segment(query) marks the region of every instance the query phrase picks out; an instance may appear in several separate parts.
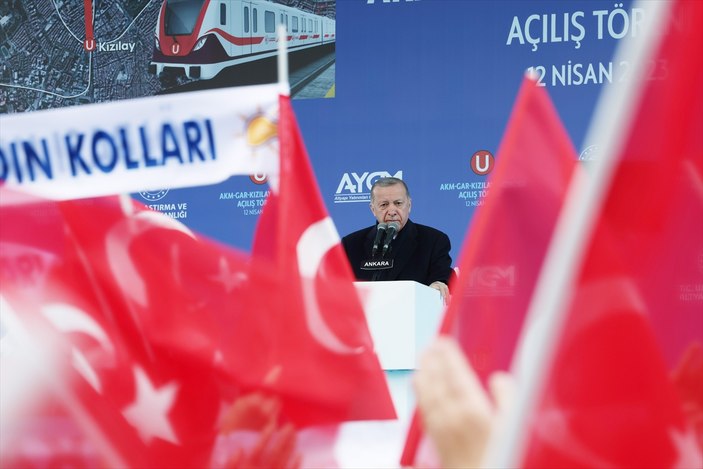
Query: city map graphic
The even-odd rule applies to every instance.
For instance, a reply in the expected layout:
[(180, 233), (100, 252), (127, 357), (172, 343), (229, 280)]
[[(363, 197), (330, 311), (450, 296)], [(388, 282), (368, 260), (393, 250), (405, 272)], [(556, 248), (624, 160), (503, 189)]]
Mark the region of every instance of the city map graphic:
[[(154, 95), (163, 89), (159, 78), (147, 71), (153, 50), (154, 32), (160, 1), (152, 0), (85, 1), (75, 0), (57, 0), (24, 2), (16, 0), (0, 2), (0, 113), (12, 113)], [(90, 26), (92, 26), (93, 42), (86, 45), (89, 40)]]

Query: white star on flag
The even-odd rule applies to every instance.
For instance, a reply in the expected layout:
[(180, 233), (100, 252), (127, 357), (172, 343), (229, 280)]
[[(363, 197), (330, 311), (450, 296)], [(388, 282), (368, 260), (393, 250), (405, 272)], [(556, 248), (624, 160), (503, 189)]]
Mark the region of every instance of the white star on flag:
[(234, 272), (230, 271), (230, 265), (224, 257), (221, 257), (219, 263), (219, 273), (215, 276), (211, 276), (210, 278), (218, 282), (222, 283), (228, 294), (237, 286), (246, 280), (246, 274), (242, 272)]
[(135, 402), (123, 409), (123, 416), (136, 428), (145, 444), (149, 444), (153, 438), (157, 437), (174, 444), (180, 443), (174, 433), (167, 416), (172, 407), (178, 386), (172, 382), (158, 389), (155, 388), (144, 371), (140, 367), (135, 367), (134, 372), (137, 389)]

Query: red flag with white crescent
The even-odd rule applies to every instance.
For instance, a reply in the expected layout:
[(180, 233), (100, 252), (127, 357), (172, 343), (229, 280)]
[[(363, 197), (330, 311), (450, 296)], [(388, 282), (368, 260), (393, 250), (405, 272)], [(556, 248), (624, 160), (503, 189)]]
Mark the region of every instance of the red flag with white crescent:
[[(341, 245), (338, 233), (324, 206), (290, 102), (290, 97), (281, 97), (279, 132), (280, 154), (280, 187), (273, 190), (267, 201), (257, 227), (252, 254), (253, 265), (275, 273), (272, 284), (257, 286), (256, 304), (261, 311), (276, 311), (276, 320), (267, 322), (261, 326), (262, 334), (286, 337), (291, 341), (299, 340), (295, 358), (287, 357), (288, 368), (281, 369), (273, 386), (290, 395), (306, 395), (326, 404), (327, 409), (292, 406), (289, 410), (298, 422), (304, 423), (395, 418), (395, 414), (382, 370), (375, 354), (363, 311), (353, 283), (353, 275)], [(273, 370), (285, 351), (271, 350), (262, 356), (259, 371)]]

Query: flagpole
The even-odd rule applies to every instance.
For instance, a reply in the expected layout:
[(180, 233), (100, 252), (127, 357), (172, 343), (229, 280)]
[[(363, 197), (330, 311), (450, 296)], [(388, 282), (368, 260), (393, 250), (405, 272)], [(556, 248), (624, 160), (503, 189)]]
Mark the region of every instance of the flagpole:
[(279, 24), (277, 29), (278, 45), (277, 65), (278, 69), (278, 82), (280, 89), (280, 94), (286, 96), (290, 96), (290, 90), (288, 70), (287, 37), (287, 30), (285, 25)]
[[(279, 92), (279, 104), (281, 100), (281, 97), (290, 98), (289, 70), (288, 64), (287, 29), (285, 24), (279, 24), (277, 27), (277, 44), (278, 42), (277, 53), (278, 82)], [(268, 175), (269, 179), (269, 185), (273, 193), (278, 193), (280, 186), (279, 187), (280, 161), (280, 150), (279, 150), (278, 169), (273, 173)], [(281, 145), (281, 135), (283, 127), (281, 119), (278, 120), (278, 131), (279, 149)]]
[(639, 1), (632, 8), (642, 8), (650, 22), (639, 38), (627, 38), (617, 51), (615, 62), (629, 61), (632, 82), (620, 87), (606, 86), (600, 98), (585, 142), (597, 142), (603, 150), (591, 168), (579, 167), (574, 174), (527, 313), (525, 325), (514, 355), (511, 371), (515, 377), (517, 393), (511, 407), (499, 419), (491, 436), (482, 467), (519, 467), (522, 462), (530, 429), (530, 417), (540, 398), (546, 374), (550, 369), (553, 357), (586, 247), (605, 196), (610, 185), (616, 164), (630, 130), (631, 115), (640, 99), (643, 83), (646, 79), (647, 54), (656, 49), (671, 9), (669, 2), (653, 2)]

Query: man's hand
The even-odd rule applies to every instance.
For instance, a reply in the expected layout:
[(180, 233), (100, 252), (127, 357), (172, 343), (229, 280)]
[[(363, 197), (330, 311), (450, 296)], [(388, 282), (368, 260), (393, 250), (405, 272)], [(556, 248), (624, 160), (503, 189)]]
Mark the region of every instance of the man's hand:
[(479, 379), (465, 358), (458, 344), (452, 339), (441, 337), (431, 344), (421, 357), (419, 369), (414, 376), (413, 381), (424, 428), (436, 448), (442, 468), (468, 468), (480, 466), (492, 431), (499, 413), (503, 412), (512, 399), (514, 386), (511, 378), (505, 373), (494, 373), (489, 379), (490, 396), (485, 392)]
[(429, 285), (430, 287), (438, 290), (439, 291), (442, 298), (444, 304), (447, 305), (450, 298), (449, 290), (448, 286), (444, 283), (440, 281), (435, 281)]

